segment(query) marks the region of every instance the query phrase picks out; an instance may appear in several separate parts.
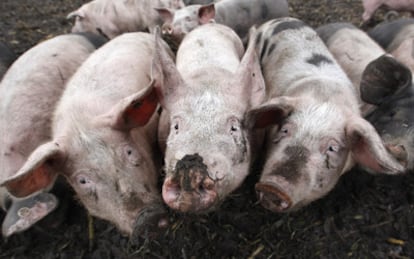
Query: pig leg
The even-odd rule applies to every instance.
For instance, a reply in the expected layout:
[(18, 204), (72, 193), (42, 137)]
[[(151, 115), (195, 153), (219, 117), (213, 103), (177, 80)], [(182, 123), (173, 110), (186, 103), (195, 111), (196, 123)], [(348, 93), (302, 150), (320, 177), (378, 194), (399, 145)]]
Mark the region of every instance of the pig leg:
[(7, 209), (7, 213), (2, 225), (2, 233), (5, 238), (15, 233), (23, 231), (27, 229), (37, 222), (43, 218), (56, 208), (58, 204), (58, 200), (53, 194), (49, 193), (40, 193), (36, 195), (22, 200), (12, 200), (11, 206)]

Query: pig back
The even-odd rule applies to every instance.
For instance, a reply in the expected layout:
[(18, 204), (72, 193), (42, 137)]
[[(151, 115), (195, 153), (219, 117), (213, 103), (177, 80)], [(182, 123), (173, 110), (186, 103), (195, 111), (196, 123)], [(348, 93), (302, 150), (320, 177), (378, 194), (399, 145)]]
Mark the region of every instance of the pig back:
[(205, 74), (209, 72), (208, 68), (213, 67), (220, 67), (233, 72), (237, 69), (244, 51), (243, 45), (240, 39), (234, 31), (228, 27), (220, 24), (211, 23), (198, 27), (192, 31), (185, 37), (178, 50), (176, 60), (177, 68), (184, 77), (193, 73), (204, 69)]
[(50, 138), (50, 127), (52, 114), (68, 80), (84, 60), (95, 50), (95, 46), (83, 35), (70, 34), (58, 36), (43, 42), (28, 50), (15, 61), (3, 78), (0, 88), (0, 120), (1, 126), (0, 153), (5, 153), (9, 155), (0, 157), (2, 168), (0, 175), (1, 180), (13, 175), (25, 161), (28, 156), (36, 147)]

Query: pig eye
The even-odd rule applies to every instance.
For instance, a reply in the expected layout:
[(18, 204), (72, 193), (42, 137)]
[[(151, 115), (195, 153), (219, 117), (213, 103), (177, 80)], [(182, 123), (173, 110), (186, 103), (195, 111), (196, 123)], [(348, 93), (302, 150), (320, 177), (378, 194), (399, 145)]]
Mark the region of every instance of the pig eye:
[(393, 118), (396, 114), (396, 112), (397, 111), (394, 110), (390, 111), (389, 116), (389, 117)]
[(185, 21), (190, 22), (191, 21), (191, 17), (187, 16), (185, 17)]
[(93, 184), (93, 183), (90, 179), (90, 178), (83, 174), (79, 174), (75, 176), (75, 180), (78, 185), (84, 188), (90, 188)]
[(276, 144), (280, 142), (280, 140), (284, 138), (285, 137), (290, 135), (290, 127), (288, 124), (283, 126), (282, 127), (279, 131), (276, 137), (273, 141), (274, 144)]
[(131, 164), (136, 167), (140, 166), (141, 162), (141, 158), (138, 152), (139, 151), (134, 150), (131, 146), (126, 146), (124, 150), (125, 154), (126, 154), (126, 158), (130, 163)]

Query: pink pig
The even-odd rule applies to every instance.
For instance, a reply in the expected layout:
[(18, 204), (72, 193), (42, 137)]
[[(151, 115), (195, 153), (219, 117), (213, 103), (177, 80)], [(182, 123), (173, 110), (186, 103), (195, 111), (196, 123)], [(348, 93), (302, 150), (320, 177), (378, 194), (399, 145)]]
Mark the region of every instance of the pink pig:
[(362, 0), (362, 3), (364, 8), (364, 12), (362, 16), (362, 17), (364, 21), (368, 21), (373, 15), (376, 10), (383, 5), (386, 6), (391, 9), (398, 11), (410, 11), (412, 14), (414, 11), (414, 1), (410, 0)]

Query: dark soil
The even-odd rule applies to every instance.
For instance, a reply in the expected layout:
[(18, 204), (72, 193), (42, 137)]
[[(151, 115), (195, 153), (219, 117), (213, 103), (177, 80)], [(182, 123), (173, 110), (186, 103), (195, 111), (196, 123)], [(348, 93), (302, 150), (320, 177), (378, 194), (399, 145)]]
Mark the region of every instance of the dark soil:
[[(395, 176), (374, 176), (358, 170), (353, 170), (343, 177), (332, 192), (324, 198), (295, 213), (287, 214), (275, 214), (267, 211), (258, 204), (254, 192), (254, 182), (257, 178), (257, 171), (214, 213), (198, 216), (179, 215), (171, 212), (171, 224), (167, 231), (154, 240), (147, 239), (131, 240), (120, 235), (113, 226), (101, 220), (94, 219), (93, 224), (95, 230), (93, 238), (89, 239), (88, 218), (85, 211), (73, 198), (73, 193), (58, 187), (58, 192), (63, 193), (68, 197), (67, 210), (62, 209), (61, 217), (53, 214), (26, 232), (13, 236), (7, 240), (0, 238), (0, 258), (216, 258), (414, 258), (414, 179), (413, 175)], [(68, 13), (86, 1), (80, 0), (0, 0), (0, 40), (7, 43), (19, 54), (23, 52), (40, 41), (69, 31), (71, 24), (64, 18)], [(290, 0), (291, 15), (300, 18), (309, 24), (315, 26), (334, 21), (348, 21), (360, 27), (362, 8), (360, 0), (314, 0), (310, 1)], [(379, 10), (372, 22), (362, 28), (368, 28), (383, 20), (385, 10)], [(4, 218), (4, 213), (0, 212), (0, 220)]]

